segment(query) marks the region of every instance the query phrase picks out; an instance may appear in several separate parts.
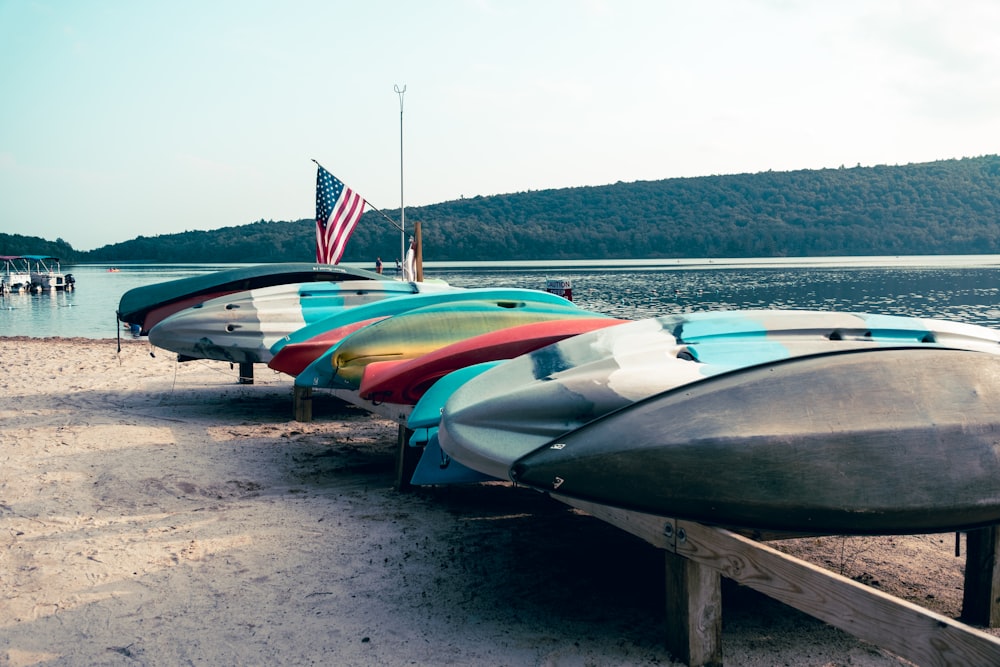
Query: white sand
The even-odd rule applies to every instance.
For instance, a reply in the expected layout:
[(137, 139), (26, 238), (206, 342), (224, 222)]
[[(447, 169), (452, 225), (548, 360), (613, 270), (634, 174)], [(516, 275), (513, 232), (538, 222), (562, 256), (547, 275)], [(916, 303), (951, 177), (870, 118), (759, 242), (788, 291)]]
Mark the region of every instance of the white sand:
[[(217, 362), (176, 363), (171, 354), (128, 339), (119, 355), (113, 340), (0, 338), (0, 665), (673, 665), (663, 645), (663, 555), (635, 538), (531, 491), (500, 483), (399, 493), (393, 489), (396, 426), (328, 397), (316, 396), (312, 423), (292, 421), (291, 380), (259, 365), (254, 385), (236, 384), (236, 370)], [(964, 558), (955, 558), (953, 535), (911, 537), (798, 540), (777, 546), (949, 616), (960, 614)], [(905, 663), (870, 645), (746, 589), (727, 585), (724, 589), (723, 655), (727, 665), (877, 666)]]

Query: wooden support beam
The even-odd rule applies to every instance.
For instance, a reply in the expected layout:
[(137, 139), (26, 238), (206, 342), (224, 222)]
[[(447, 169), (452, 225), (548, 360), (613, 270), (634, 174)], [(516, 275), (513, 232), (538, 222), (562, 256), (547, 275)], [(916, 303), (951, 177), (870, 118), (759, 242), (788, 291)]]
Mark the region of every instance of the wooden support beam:
[(1000, 527), (996, 526), (967, 531), (965, 580), (963, 594), (962, 618), (965, 622), (988, 627), (1000, 627)]
[(670, 518), (621, 510), (561, 496), (553, 496), (558, 500), (632, 533), (654, 545), (711, 568), (729, 578), (919, 665), (941, 665), (964, 666), (1000, 665), (1000, 639), (962, 623), (864, 585), (726, 530)]
[(241, 362), (238, 367), (239, 369), (238, 384), (254, 384), (254, 374), (253, 363), (247, 362)]
[(312, 387), (306, 387), (294, 386), (293, 391), (293, 413), (295, 421), (306, 422), (312, 421), (313, 417), (312, 410)]
[(396, 464), (396, 490), (401, 491), (408, 491), (411, 487), (410, 481), (421, 456), (423, 449), (409, 446), (409, 440), (413, 432), (406, 428), (405, 424), (399, 423), (398, 428)]
[(723, 661), (721, 642), (722, 615), (721, 594), (721, 578), (718, 571), (665, 550), (666, 580), (666, 647), (673, 657), (693, 667), (722, 667)]

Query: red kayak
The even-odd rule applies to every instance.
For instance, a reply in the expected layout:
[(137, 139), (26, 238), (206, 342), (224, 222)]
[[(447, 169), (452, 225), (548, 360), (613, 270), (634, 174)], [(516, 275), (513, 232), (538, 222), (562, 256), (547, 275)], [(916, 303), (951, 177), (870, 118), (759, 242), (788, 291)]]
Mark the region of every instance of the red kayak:
[(536, 322), (503, 329), (465, 339), (416, 358), (406, 360), (372, 362), (365, 367), (359, 390), (360, 396), (371, 401), (413, 405), (438, 379), (455, 370), (479, 363), (516, 357), (579, 334), (628, 322), (629, 320), (600, 317)]
[(352, 323), (326, 331), (308, 340), (296, 343), (290, 343), (281, 348), (267, 364), (270, 368), (296, 377), (304, 369), (328, 350), (347, 336), (375, 322), (385, 319), (383, 316)]

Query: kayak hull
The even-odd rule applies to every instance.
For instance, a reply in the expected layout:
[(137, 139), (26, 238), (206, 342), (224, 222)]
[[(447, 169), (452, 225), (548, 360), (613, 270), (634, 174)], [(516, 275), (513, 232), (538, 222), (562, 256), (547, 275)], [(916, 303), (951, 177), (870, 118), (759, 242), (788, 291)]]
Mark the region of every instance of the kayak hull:
[(335, 313), (372, 303), (412, 295), (426, 288), (417, 284), (392, 281), (343, 281), (335, 283), (310, 283), (279, 285), (237, 293), (198, 303), (169, 317), (153, 327), (149, 334), (150, 343), (174, 352), (184, 358), (216, 360), (243, 363), (266, 363), (272, 358), (271, 347), (278, 339), (313, 322)]
[(359, 392), (363, 398), (373, 401), (407, 404), (415, 404), (432, 384), (454, 370), (483, 362), (513, 358), (572, 336), (626, 322), (605, 317), (586, 317), (582, 318), (547, 320), (508, 327), (463, 339), (412, 359), (373, 362), (364, 367)]
[(242, 267), (204, 274), (134, 288), (124, 293), (120, 299), (117, 314), (119, 321), (141, 325), (141, 334), (146, 335), (154, 326), (167, 317), (198, 302), (252, 289), (257, 289), (276, 285), (312, 282), (337, 282), (353, 280), (386, 280), (382, 275), (361, 269), (349, 269), (339, 266), (305, 263), (276, 263)]
[(724, 526), (826, 534), (905, 534), (962, 530), (1000, 522), (1000, 357), (983, 352), (920, 348), (855, 351), (805, 357), (738, 370), (660, 394), (609, 414), (561, 436), (512, 464), (511, 477), (518, 483), (601, 504)]

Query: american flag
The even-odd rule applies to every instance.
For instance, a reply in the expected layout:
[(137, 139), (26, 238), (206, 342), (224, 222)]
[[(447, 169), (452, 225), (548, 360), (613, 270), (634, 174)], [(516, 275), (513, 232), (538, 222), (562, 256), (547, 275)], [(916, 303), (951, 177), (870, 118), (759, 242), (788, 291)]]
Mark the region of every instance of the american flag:
[(316, 186), (317, 262), (324, 264), (335, 264), (339, 262), (343, 254), (347, 242), (364, 211), (365, 200), (322, 167), (318, 166)]

